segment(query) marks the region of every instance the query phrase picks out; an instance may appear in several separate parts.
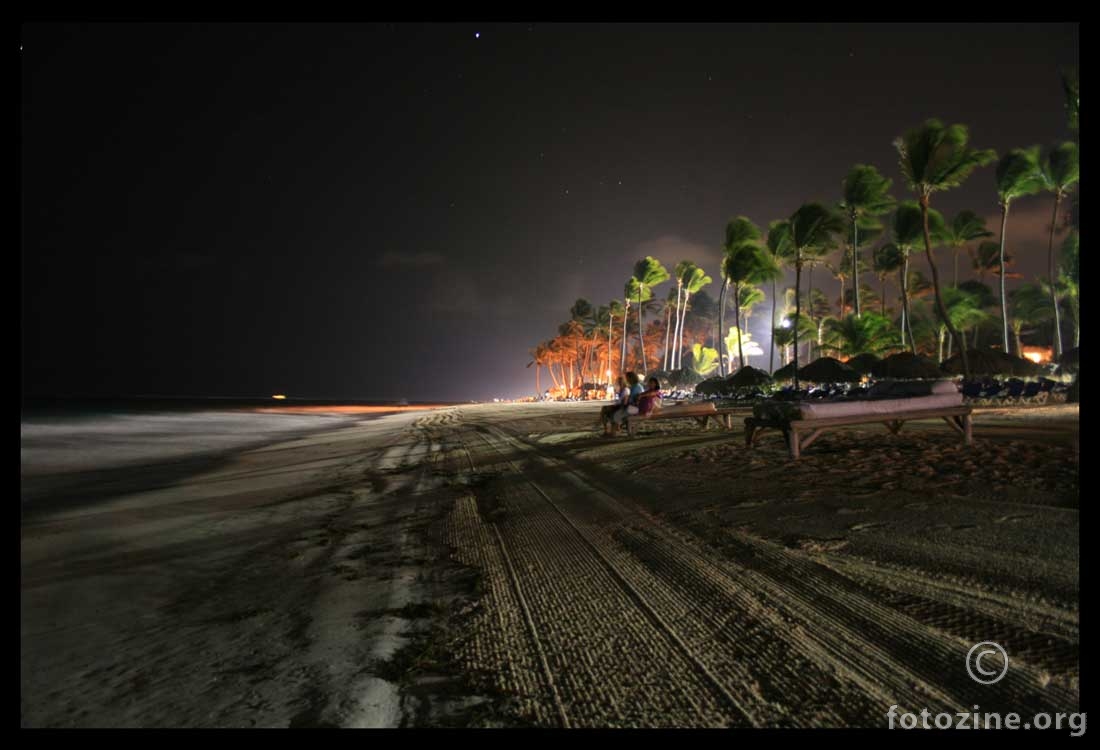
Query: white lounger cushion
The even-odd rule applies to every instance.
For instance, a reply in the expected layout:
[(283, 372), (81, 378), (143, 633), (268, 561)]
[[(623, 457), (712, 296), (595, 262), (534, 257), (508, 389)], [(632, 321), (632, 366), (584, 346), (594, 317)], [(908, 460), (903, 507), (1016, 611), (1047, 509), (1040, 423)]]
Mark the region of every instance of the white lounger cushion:
[(948, 408), (962, 405), (964, 399), (952, 382), (945, 382), (952, 392), (935, 392), (940, 390), (940, 382), (934, 388), (934, 395), (891, 399), (862, 400), (843, 402), (824, 402), (820, 403), (804, 402), (799, 405), (802, 419), (842, 417), (881, 414), (886, 417), (901, 412), (929, 409)]

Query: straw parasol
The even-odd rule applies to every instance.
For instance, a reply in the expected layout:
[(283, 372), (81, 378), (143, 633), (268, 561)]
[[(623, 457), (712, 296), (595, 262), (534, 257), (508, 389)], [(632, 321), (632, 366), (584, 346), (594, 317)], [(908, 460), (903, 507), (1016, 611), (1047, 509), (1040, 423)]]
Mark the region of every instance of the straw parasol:
[(861, 381), (861, 375), (852, 368), (836, 359), (831, 357), (822, 357), (799, 369), (799, 377), (809, 382), (824, 383), (857, 382)]
[(943, 375), (936, 363), (925, 357), (907, 352), (899, 352), (883, 359), (872, 367), (872, 373), (875, 377), (882, 378), (911, 379), (941, 379)]
[(848, 360), (845, 364), (857, 372), (861, 374), (867, 375), (871, 374), (873, 366), (882, 360), (877, 355), (870, 353), (862, 353)]
[(769, 384), (772, 382), (772, 377), (767, 372), (750, 366), (746, 366), (737, 370), (737, 371), (726, 379), (726, 384), (732, 388), (751, 387)]

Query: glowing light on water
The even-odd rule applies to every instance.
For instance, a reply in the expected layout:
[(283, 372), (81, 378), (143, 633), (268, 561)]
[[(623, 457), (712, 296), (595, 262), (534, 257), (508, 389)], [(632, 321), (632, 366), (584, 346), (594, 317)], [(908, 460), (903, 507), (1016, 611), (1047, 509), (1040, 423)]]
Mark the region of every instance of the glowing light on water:
[(282, 394), (276, 394), (271, 397), (276, 400), (284, 400), (287, 398), (286, 395)]

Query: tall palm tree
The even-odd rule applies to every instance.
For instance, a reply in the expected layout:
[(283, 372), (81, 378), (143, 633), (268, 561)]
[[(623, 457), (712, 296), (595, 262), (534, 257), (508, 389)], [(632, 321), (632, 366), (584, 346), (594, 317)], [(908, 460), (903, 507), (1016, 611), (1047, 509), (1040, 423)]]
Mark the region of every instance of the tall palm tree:
[(1017, 355), (1022, 353), (1022, 343), (1021, 338), (1025, 328), (1029, 329), (1042, 324), (1052, 319), (1052, 312), (1049, 306), (1049, 299), (1047, 291), (1040, 284), (1025, 284), (1012, 291), (1009, 295), (1011, 304), (1010, 311), (1010, 323), (1015, 341)]
[(986, 228), (985, 219), (968, 210), (963, 210), (958, 213), (946, 228), (944, 239), (953, 252), (954, 270), (952, 288), (958, 288), (958, 263), (959, 251), (968, 247), (970, 243), (976, 240), (993, 236), (993, 233)]
[(921, 126), (909, 131), (894, 142), (899, 158), (901, 170), (910, 188), (917, 196), (925, 221), (925, 244), (926, 256), (931, 270), (938, 314), (947, 326), (960, 350), (963, 361), (964, 377), (969, 378), (970, 374), (966, 351), (957, 331), (950, 322), (941, 296), (938, 270), (932, 252), (932, 243), (927, 224), (927, 217), (932, 193), (960, 186), (976, 167), (987, 165), (997, 158), (993, 150), (976, 150), (967, 145), (969, 135), (966, 126), (959, 124), (946, 127), (938, 120), (930, 119)]
[[(612, 341), (612, 331), (615, 318), (621, 318), (624, 322), (624, 348), (625, 346), (625, 332), (626, 306), (617, 299), (610, 301), (607, 307), (608, 311), (608, 357), (607, 368), (609, 376), (613, 369), (611, 361)], [(620, 361), (619, 373), (623, 372), (625, 355)]]
[(1010, 205), (1014, 199), (1039, 192), (1045, 186), (1040, 165), (1039, 146), (1024, 149), (1020, 148), (1012, 150), (1001, 158), (996, 167), (995, 176), (998, 201), (1002, 211), (1002, 219), (1000, 245), (1001, 271), (1000, 278), (1001, 315), (1004, 351), (1009, 352), (1008, 318), (1004, 268), (1004, 261), (1007, 221)]
[(681, 339), (680, 332), (682, 323), (681, 300), (684, 282), (691, 277), (697, 267), (694, 262), (687, 260), (682, 260), (674, 267), (674, 276), (677, 283), (676, 294), (675, 329), (672, 335), (673, 355), (671, 365), (672, 369), (678, 369), (682, 366), (680, 360), (680, 350), (679, 343)]
[(678, 351), (677, 358), (677, 366), (682, 368), (683, 339), (687, 313), (689, 308), (689, 301), (692, 295), (699, 293), (704, 287), (712, 283), (713, 279), (701, 268), (694, 266), (684, 280), (683, 291), (683, 303), (681, 313), (681, 321), (677, 346)]
[(723, 351), (725, 338), (724, 317), (726, 306), (727, 294), (730, 284), (734, 284), (735, 299), (737, 299), (737, 284), (748, 279), (744, 276), (736, 279), (730, 271), (741, 272), (746, 271), (745, 264), (730, 266), (730, 259), (744, 254), (751, 264), (754, 252), (759, 248), (760, 232), (754, 223), (746, 217), (740, 216), (728, 222), (726, 229), (722, 263), (720, 269), (722, 284), (720, 292), (718, 334), (716, 338), (718, 343), (720, 373), (725, 375), (724, 364), (728, 355)]
[(774, 368), (774, 356), (777, 344), (775, 331), (779, 324), (776, 315), (778, 296), (776, 289), (776, 283), (792, 254), (790, 239), (790, 226), (788, 221), (780, 220), (769, 223), (765, 245), (772, 258), (773, 264), (778, 271), (777, 278), (772, 280), (772, 305), (770, 330), (769, 359), (768, 371), (772, 372)]
[(675, 308), (679, 308), (679, 303), (680, 291), (678, 282), (677, 288), (670, 288), (665, 303), (666, 325), (665, 323), (666, 331), (662, 364), (662, 371), (669, 371), (670, 347), (670, 342), (674, 308), (673, 299), (675, 296)]
[(525, 366), (529, 368), (535, 364), (536, 394), (536, 399), (542, 395), (542, 390), (540, 386), (540, 369), (547, 363), (548, 351), (548, 343), (544, 341), (538, 344), (534, 349), (528, 350), (533, 360)]
[(1059, 281), (1062, 288), (1062, 296), (1067, 302), (1074, 329), (1073, 346), (1079, 347), (1080, 312), (1079, 307), (1079, 233), (1074, 229), (1063, 243), (1061, 271)]
[(905, 334), (908, 333), (911, 350), (915, 353), (916, 342), (913, 337), (910, 278), (909, 262), (911, 251), (921, 243), (926, 227), (930, 227), (930, 237), (937, 243), (942, 241), (946, 233), (945, 223), (941, 213), (930, 208), (925, 222), (925, 213), (916, 201), (904, 201), (899, 203), (893, 219), (893, 232), (894, 246), (901, 257), (900, 280), (902, 308), (902, 346), (905, 346)]
[[(801, 319), (801, 296), (798, 292), (801, 280), (802, 267), (809, 260), (821, 257), (832, 244), (834, 236), (845, 230), (843, 218), (819, 203), (811, 203), (802, 205), (792, 216), (789, 221), (792, 248), (796, 273), (796, 301), (795, 320)], [(794, 336), (794, 388), (798, 388), (798, 327), (796, 324)]]
[[(753, 226), (751, 227), (758, 239), (737, 244), (728, 250), (723, 261), (723, 275), (728, 286), (732, 282), (735, 313), (735, 327), (741, 331), (742, 290), (746, 288), (753, 289), (751, 285), (765, 281), (775, 267), (768, 255), (759, 244), (759, 231)], [(743, 336), (738, 336), (739, 367), (745, 367), (742, 341)]]
[(637, 280), (631, 277), (626, 283), (624, 289), (623, 329), (621, 343), (620, 372), (626, 372), (627, 334), (627, 320), (629, 316), (630, 302), (631, 298), (637, 289)]
[(650, 255), (635, 264), (633, 279), (637, 281), (637, 292), (635, 301), (638, 307), (639, 339), (641, 354), (641, 372), (646, 372), (646, 354), (643, 331), (644, 325), (644, 318), (641, 303), (645, 300), (651, 299), (653, 287), (669, 279), (669, 273), (659, 261)]
[(843, 200), (840, 205), (848, 219), (852, 238), (851, 277), (855, 291), (855, 313), (858, 318), (861, 314), (859, 291), (859, 226), (861, 218), (879, 216), (892, 210), (895, 200), (888, 192), (893, 181), (882, 176), (873, 165), (856, 164), (850, 171), (843, 182)]
[[(990, 316), (982, 309), (978, 295), (972, 293), (961, 288), (951, 287), (943, 291), (944, 303), (950, 319), (958, 330), (965, 330), (972, 326), (977, 326)], [(944, 347), (946, 335), (946, 326), (941, 323), (938, 329), (938, 362), (942, 363), (944, 359)], [(948, 351), (947, 356), (951, 356), (952, 352)]]
[[(1054, 193), (1055, 199), (1049, 235), (1048, 256), (1049, 279), (1057, 279), (1053, 246), (1058, 213), (1061, 202), (1079, 178), (1079, 148), (1076, 143), (1067, 141), (1052, 149), (1047, 153), (1042, 163), (1041, 174), (1045, 189)], [(1061, 330), (1061, 322), (1057, 291), (1058, 285), (1053, 283), (1050, 285), (1051, 297), (1051, 304), (1054, 316), (1054, 332), (1055, 354), (1059, 359), (1063, 353)]]
[[(750, 284), (746, 284), (741, 287), (737, 303), (740, 310), (741, 320), (741, 327), (747, 335), (749, 332), (749, 325), (751, 316), (756, 305), (761, 303), (767, 298), (764, 292), (760, 287)], [(765, 261), (770, 264), (770, 256), (764, 255)], [(765, 272), (771, 270), (766, 267)]]
[(881, 299), (881, 315), (886, 318), (887, 314), (886, 301), (887, 303), (886, 279), (890, 273), (900, 272), (904, 261), (901, 251), (892, 243), (887, 243), (876, 248), (872, 255), (872, 268), (879, 279), (882, 290)]

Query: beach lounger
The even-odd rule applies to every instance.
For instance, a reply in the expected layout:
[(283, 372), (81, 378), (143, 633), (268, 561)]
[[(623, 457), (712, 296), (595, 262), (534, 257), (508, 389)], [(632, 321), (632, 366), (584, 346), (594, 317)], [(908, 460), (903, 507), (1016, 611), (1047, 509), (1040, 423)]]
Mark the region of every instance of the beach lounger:
[(898, 434), (906, 421), (941, 417), (962, 437), (966, 445), (972, 445), (972, 428), (971, 407), (963, 404), (962, 395), (951, 382), (940, 382), (930, 387), (930, 395), (817, 403), (797, 402), (763, 404), (754, 408), (754, 415), (745, 420), (746, 447), (750, 448), (754, 446), (761, 433), (768, 429), (778, 430), (784, 435), (792, 458), (799, 459), (802, 449), (809, 447), (821, 434), (834, 427), (869, 423), (883, 423), (892, 434)]
[(727, 428), (731, 422), (726, 409), (719, 413), (714, 403), (709, 403), (695, 404), (678, 404), (663, 406), (658, 410), (647, 415), (628, 415), (625, 419), (628, 434), (632, 439), (636, 434), (636, 426), (643, 422), (676, 419), (695, 419), (704, 430), (711, 418), (721, 424), (724, 418)]

